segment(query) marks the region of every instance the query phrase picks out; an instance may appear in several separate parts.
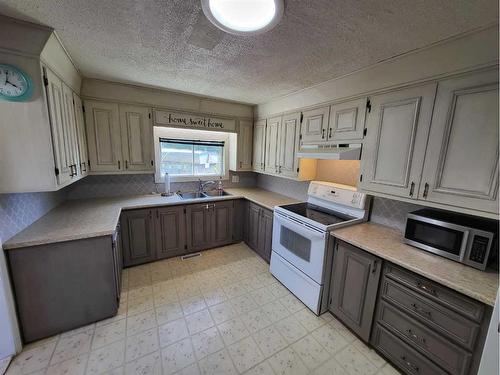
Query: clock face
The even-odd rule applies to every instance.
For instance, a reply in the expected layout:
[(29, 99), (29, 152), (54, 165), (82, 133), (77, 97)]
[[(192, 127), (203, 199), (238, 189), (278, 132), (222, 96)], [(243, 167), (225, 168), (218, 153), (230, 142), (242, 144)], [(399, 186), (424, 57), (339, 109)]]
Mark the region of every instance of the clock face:
[(15, 101), (20, 101), (25, 100), (31, 95), (31, 81), (28, 76), (19, 69), (13, 66), (5, 64), (0, 64), (0, 99)]

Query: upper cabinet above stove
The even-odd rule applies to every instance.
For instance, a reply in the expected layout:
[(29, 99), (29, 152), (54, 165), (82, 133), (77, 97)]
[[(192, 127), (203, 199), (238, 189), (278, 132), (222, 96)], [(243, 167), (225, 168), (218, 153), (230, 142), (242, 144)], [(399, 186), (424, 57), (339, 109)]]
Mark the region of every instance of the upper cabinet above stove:
[(420, 204), (458, 210), (477, 215), (496, 218), (498, 212), (498, 168), (499, 154), (498, 77), (496, 69), (440, 81), (436, 84), (425, 85), (375, 96), (371, 100), (372, 109), (367, 118), (367, 130), (361, 164), (360, 188), (370, 194), (401, 198), (405, 200), (417, 200)]

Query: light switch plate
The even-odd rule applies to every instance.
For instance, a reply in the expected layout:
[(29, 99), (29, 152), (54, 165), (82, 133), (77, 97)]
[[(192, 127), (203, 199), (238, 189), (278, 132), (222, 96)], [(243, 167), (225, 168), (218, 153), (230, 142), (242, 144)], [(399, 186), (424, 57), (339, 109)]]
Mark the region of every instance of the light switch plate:
[(231, 180), (232, 183), (239, 183), (240, 179), (238, 175), (232, 175)]

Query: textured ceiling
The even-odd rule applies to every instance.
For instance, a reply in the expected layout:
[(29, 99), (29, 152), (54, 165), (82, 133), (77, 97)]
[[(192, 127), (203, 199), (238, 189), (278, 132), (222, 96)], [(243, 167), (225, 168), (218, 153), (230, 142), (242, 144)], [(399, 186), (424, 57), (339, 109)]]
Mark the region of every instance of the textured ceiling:
[(78, 67), (85, 76), (154, 86), (250, 103), (259, 103), (368, 66), (382, 60), (491, 23), (498, 22), (498, 0), (318, 0), (314, 1), (286, 0), (285, 15), (280, 24), (268, 33), (250, 37), (235, 36), (223, 33), (209, 23), (203, 15), (199, 0), (0, 0), (0, 13), (51, 26), (55, 29)]

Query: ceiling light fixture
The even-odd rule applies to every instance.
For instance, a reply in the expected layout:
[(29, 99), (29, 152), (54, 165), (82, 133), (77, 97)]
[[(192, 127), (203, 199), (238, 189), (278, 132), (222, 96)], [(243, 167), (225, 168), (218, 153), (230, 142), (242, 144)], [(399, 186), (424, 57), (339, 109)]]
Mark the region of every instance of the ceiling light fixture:
[(268, 31), (278, 24), (282, 17), (284, 9), (284, 0), (201, 0), (203, 11), (207, 18), (216, 26), (222, 30), (231, 34), (240, 35), (253, 35), (262, 33)]

